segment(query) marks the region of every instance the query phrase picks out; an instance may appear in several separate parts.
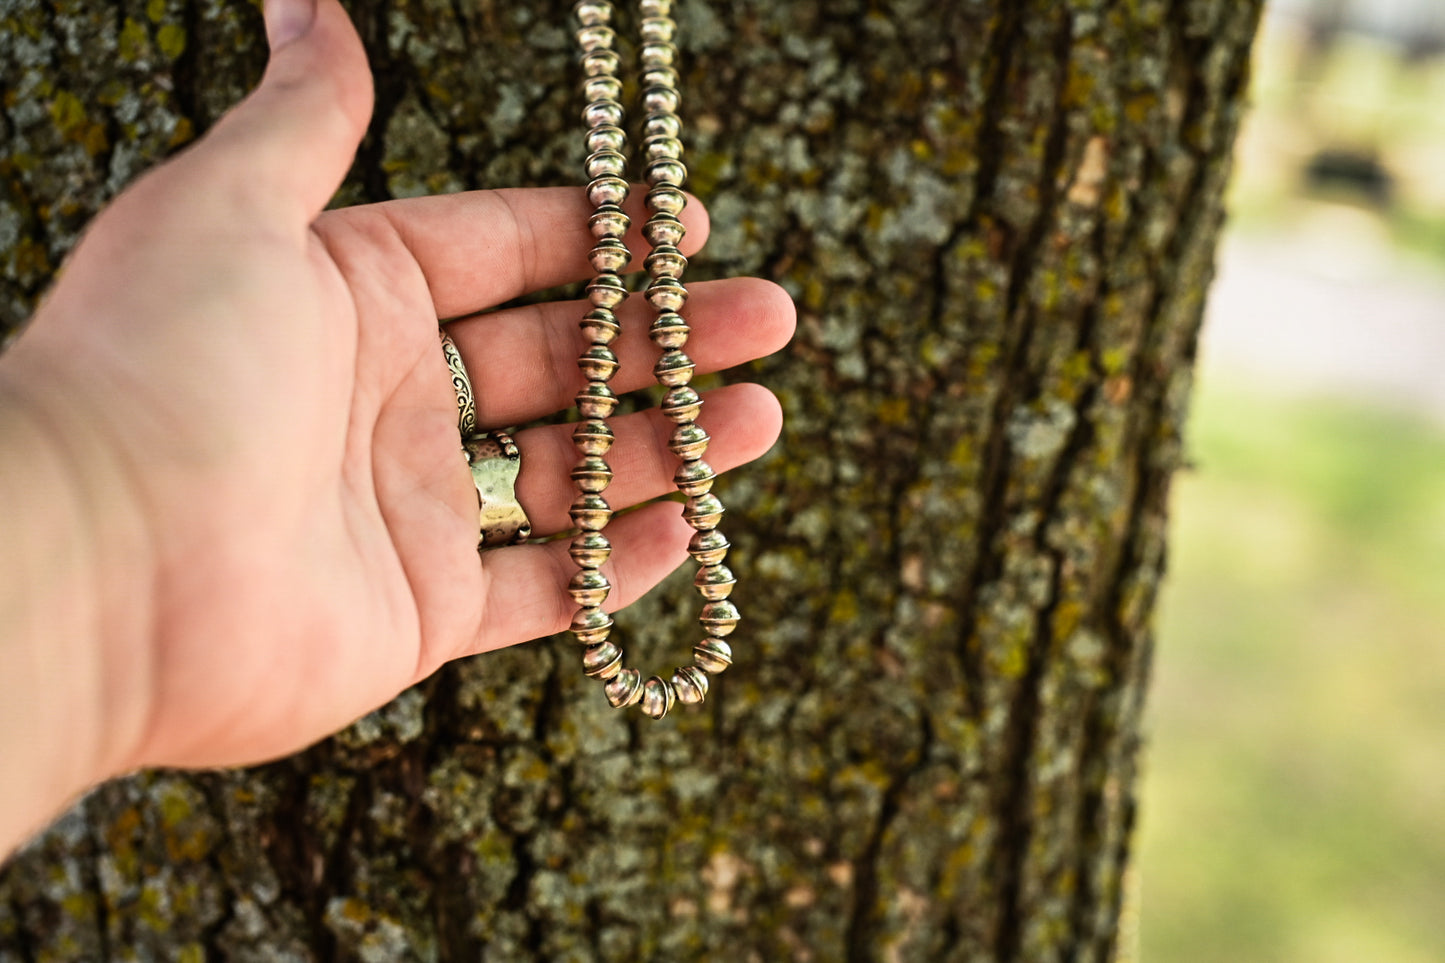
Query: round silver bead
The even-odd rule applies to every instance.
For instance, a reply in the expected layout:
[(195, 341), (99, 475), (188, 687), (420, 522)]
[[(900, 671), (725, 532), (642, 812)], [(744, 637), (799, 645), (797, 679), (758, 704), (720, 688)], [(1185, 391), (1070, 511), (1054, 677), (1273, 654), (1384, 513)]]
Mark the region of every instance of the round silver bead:
[(639, 0), (639, 12), (644, 18), (659, 17), (670, 17), (672, 12), (672, 0)]
[(624, 242), (616, 238), (603, 238), (589, 251), (589, 259), (594, 271), (601, 273), (621, 273), (631, 261), (631, 254)]
[(587, 286), (586, 290), (591, 303), (598, 308), (612, 309), (616, 307), (626, 298), (627, 294), (625, 283), (616, 274), (600, 273)]
[(668, 443), (669, 449), (680, 458), (690, 461), (700, 457), (705, 451), (710, 438), (706, 431), (694, 423), (675, 426)]
[(580, 27), (575, 33), (576, 42), (584, 54), (598, 50), (610, 50), (614, 47), (616, 40), (616, 34), (614, 30), (604, 24), (593, 24)]
[(694, 362), (680, 350), (672, 349), (664, 352), (654, 366), (654, 374), (659, 383), (667, 387), (672, 387), (689, 384), (695, 367)]
[(579, 491), (591, 494), (599, 494), (607, 488), (613, 477), (613, 473), (605, 460), (598, 456), (590, 456), (584, 458), (569, 474)]
[(655, 277), (648, 285), (645, 291), (645, 297), (655, 310), (665, 312), (677, 312), (686, 304), (688, 296), (685, 286), (674, 277)]
[(618, 358), (610, 348), (601, 344), (592, 344), (580, 355), (577, 364), (585, 378), (594, 382), (604, 382), (610, 380), (618, 366)]
[[(579, 322), (579, 328), (589, 343), (596, 344), (611, 344), (620, 332), (620, 325), (611, 309), (593, 308)], [(598, 248), (594, 248), (592, 253), (596, 254)]]
[(705, 494), (711, 490), (716, 476), (715, 471), (702, 459), (682, 462), (675, 471), (674, 482), (679, 491), (689, 497)]
[(573, 501), (569, 509), (569, 513), (575, 525), (582, 531), (600, 532), (611, 518), (612, 512), (609, 505), (601, 495), (589, 493), (580, 493)]
[(683, 154), (683, 145), (679, 138), (667, 136), (653, 136), (645, 139), (641, 146), (641, 152), (644, 162), (648, 162), (662, 159), (679, 159)]
[(677, 48), (671, 43), (655, 42), (653, 43), (645, 43), (640, 47), (638, 55), (640, 65), (644, 70), (659, 67), (674, 67), (677, 56)]
[(588, 677), (606, 681), (615, 677), (622, 668), (623, 652), (613, 642), (607, 641), (589, 647), (584, 650), (583, 659), (584, 672)]
[(680, 187), (686, 182), (687, 172), (685, 165), (679, 160), (664, 158), (650, 162), (646, 167), (644, 177), (648, 184), (654, 186), (661, 184), (667, 184)]
[(727, 600), (736, 583), (736, 578), (725, 565), (719, 564), (699, 568), (694, 579), (694, 585), (700, 595), (708, 602)]
[(657, 185), (648, 191), (646, 197), (646, 206), (650, 213), (664, 213), (676, 216), (680, 214), (686, 205), (686, 196), (683, 191), (670, 185)]
[(582, 112), (582, 118), (587, 127), (612, 126), (621, 126), (625, 115), (622, 105), (616, 101), (610, 100), (589, 102)]
[(573, 432), (574, 445), (583, 456), (603, 456), (611, 449), (614, 439), (614, 434), (608, 425), (600, 419), (590, 419), (578, 423)]
[(716, 638), (731, 634), (740, 620), (740, 615), (735, 605), (729, 600), (714, 601), (704, 604), (699, 620), (708, 634)]
[(622, 238), (627, 232), (631, 223), (630, 218), (617, 205), (604, 205), (592, 214), (589, 219), (589, 226), (595, 238), (601, 239), (612, 238)]
[(680, 106), (680, 95), (675, 87), (661, 86), (654, 86), (645, 89), (642, 96), (642, 109), (648, 113), (677, 113)]
[(725, 513), (725, 509), (718, 497), (711, 492), (688, 498), (683, 513), (685, 520), (696, 530), (711, 530), (717, 527)]
[(638, 79), (639, 87), (643, 90), (654, 87), (663, 87), (676, 88), (680, 87), (679, 76), (675, 69), (668, 67), (655, 67), (641, 73)]
[(604, 690), (609, 703), (616, 708), (623, 708), (637, 703), (642, 696), (643, 684), (640, 672), (634, 668), (622, 668), (606, 685)]
[(679, 246), (681, 241), (685, 234), (685, 228), (679, 219), (674, 215), (663, 213), (656, 213), (645, 222), (643, 228), (643, 235), (652, 247), (667, 246)]
[(626, 145), (626, 133), (621, 127), (609, 125), (604, 125), (591, 128), (587, 131), (584, 142), (588, 154), (595, 154), (602, 151), (622, 152)]
[(640, 708), (644, 714), (654, 719), (662, 719), (675, 703), (676, 695), (669, 681), (658, 676), (653, 676), (644, 682)]
[(644, 259), (644, 267), (654, 280), (663, 277), (680, 278), (685, 271), (688, 261), (675, 246), (663, 245), (652, 250), (650, 254)]
[(606, 562), (610, 555), (611, 547), (610, 541), (602, 532), (589, 531), (581, 533), (573, 539), (569, 547), (569, 553), (575, 563), (584, 568), (596, 569)]
[(675, 312), (665, 312), (657, 316), (649, 327), (649, 336), (654, 343), (665, 349), (682, 348), (686, 343), (691, 329), (683, 318)]
[(580, 608), (573, 617), (570, 628), (579, 642), (589, 645), (601, 643), (607, 640), (613, 621), (609, 614), (596, 606)]
[(614, 50), (604, 47), (599, 47), (584, 53), (581, 58), (581, 62), (584, 76), (590, 77), (595, 76), (614, 75), (618, 73), (620, 66), (620, 58)]
[(582, 83), (582, 88), (583, 99), (588, 102), (605, 101), (620, 101), (622, 93), (622, 83), (617, 77), (606, 74), (600, 74), (586, 77)]
[(678, 424), (694, 422), (702, 405), (702, 400), (696, 391), (689, 386), (678, 386), (667, 390), (660, 404), (660, 409), (666, 418)]
[(618, 403), (617, 396), (605, 382), (588, 382), (575, 397), (575, 403), (581, 417), (585, 419), (605, 419), (612, 414)]
[(581, 0), (573, 6), (573, 14), (582, 26), (591, 26), (609, 23), (613, 12), (613, 5), (609, 2), (599, 2), (599, 0)]
[(630, 185), (622, 178), (611, 175), (595, 176), (588, 184), (586, 190), (589, 202), (595, 207), (600, 207), (606, 205), (621, 205), (626, 199), (630, 191)]
[(640, 135), (645, 139), (656, 136), (680, 137), (682, 128), (680, 117), (666, 112), (647, 116), (644, 121)]
[(704, 640), (694, 646), (694, 664), (708, 674), (716, 675), (726, 670), (732, 663), (732, 651), (730, 645), (718, 638), (713, 637)]
[(613, 149), (602, 149), (590, 153), (584, 161), (584, 170), (589, 178), (596, 178), (604, 176), (620, 177), (625, 174), (627, 161), (625, 156), (620, 151)]
[(709, 566), (723, 563), (731, 544), (722, 532), (715, 530), (698, 531), (691, 537), (688, 548), (689, 555), (700, 565)]
[(644, 42), (671, 42), (674, 38), (677, 24), (668, 16), (651, 16), (643, 18), (638, 28), (640, 35)]
[(703, 702), (709, 687), (708, 675), (694, 666), (687, 666), (675, 668), (671, 681), (679, 701), (685, 704), (699, 704)]
[(609, 580), (595, 569), (585, 568), (578, 571), (570, 578), (568, 589), (569, 594), (577, 605), (589, 608), (600, 606), (605, 600), (611, 588)]

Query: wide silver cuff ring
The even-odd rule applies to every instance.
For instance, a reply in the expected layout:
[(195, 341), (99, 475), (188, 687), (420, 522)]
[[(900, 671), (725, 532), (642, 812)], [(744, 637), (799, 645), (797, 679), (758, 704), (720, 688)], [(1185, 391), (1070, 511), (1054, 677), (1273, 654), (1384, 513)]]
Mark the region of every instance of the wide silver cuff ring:
[(463, 437), (463, 446), (479, 500), (479, 551), (523, 542), (530, 535), (531, 525), (515, 494), (515, 483), (520, 470), (520, 452), (511, 436), (499, 430)]
[(455, 344), (446, 332), (442, 331), (440, 337), (457, 398), (458, 424), (462, 445), (478, 498), (479, 550), (497, 548), (522, 542), (530, 536), (531, 524), (517, 499), (515, 487), (520, 468), (520, 451), (511, 436), (503, 431), (478, 432), (476, 423), (475, 398), (468, 374)]

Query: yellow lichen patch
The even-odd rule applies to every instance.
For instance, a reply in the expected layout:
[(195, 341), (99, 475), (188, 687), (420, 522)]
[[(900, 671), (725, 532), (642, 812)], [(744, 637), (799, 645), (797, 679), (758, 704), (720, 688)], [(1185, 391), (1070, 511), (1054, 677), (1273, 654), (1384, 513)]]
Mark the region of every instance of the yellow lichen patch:
[(354, 898), (348, 898), (343, 901), (339, 910), (339, 915), (346, 920), (357, 923), (364, 923), (372, 917), (369, 907), (361, 900)]
[(118, 41), (118, 50), (121, 60), (128, 63), (136, 61), (144, 57), (147, 52), (149, 44), (148, 34), (144, 26), (133, 18), (127, 17), (122, 27)]
[(1073, 635), (1081, 623), (1085, 612), (1084, 607), (1078, 600), (1068, 600), (1059, 603), (1054, 613), (1052, 623), (1052, 631), (1055, 638), (1067, 638)]
[(73, 891), (66, 894), (61, 901), (61, 908), (66, 917), (72, 919), (82, 919), (91, 916), (95, 911), (94, 902), (89, 892), (81, 891)]
[(909, 421), (910, 405), (908, 399), (900, 397), (891, 397), (881, 400), (877, 406), (876, 412), (878, 423), (889, 426), (900, 426), (905, 424)]
[(851, 623), (857, 619), (859, 612), (859, 607), (856, 595), (850, 590), (844, 589), (834, 594), (829, 616), (831, 622), (838, 623)]
[(50, 105), (50, 115), (59, 130), (68, 135), (84, 125), (87, 121), (84, 104), (74, 93), (63, 89), (55, 92)]
[(177, 120), (168, 143), (168, 148), (175, 148), (183, 145), (194, 139), (195, 133), (192, 123), (189, 118), (182, 117)]
[(174, 59), (180, 56), (186, 47), (187, 39), (184, 29), (179, 23), (167, 23), (159, 28), (157, 35), (157, 42), (161, 51), (167, 58)]
[(972, 436), (963, 436), (951, 448), (948, 458), (949, 463), (956, 468), (965, 469), (973, 466), (976, 460), (976, 450)]

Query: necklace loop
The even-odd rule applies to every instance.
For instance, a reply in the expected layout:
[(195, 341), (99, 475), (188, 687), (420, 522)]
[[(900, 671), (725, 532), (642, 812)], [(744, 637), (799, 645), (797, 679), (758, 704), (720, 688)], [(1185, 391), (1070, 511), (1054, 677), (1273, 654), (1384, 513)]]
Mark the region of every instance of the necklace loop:
[(599, 570), (611, 554), (611, 543), (603, 532), (613, 513), (603, 494), (613, 478), (605, 458), (614, 438), (606, 422), (618, 402), (608, 383), (617, 369), (617, 358), (609, 347), (621, 330), (614, 310), (627, 295), (621, 274), (631, 257), (622, 239), (631, 224), (619, 207), (630, 189), (624, 175), (628, 158), (612, 3), (602, 0), (580, 0), (573, 8), (578, 25), (575, 35), (583, 70), (586, 193), (594, 210), (588, 224), (597, 242), (588, 256), (596, 275), (586, 289), (592, 308), (579, 324), (588, 344), (577, 363), (587, 383), (577, 396), (579, 420), (572, 437), (580, 459), (571, 476), (578, 492), (570, 513), (580, 532), (573, 540), (570, 553), (579, 568), (568, 589), (578, 607), (571, 629), (583, 649), (584, 674), (604, 682), (606, 698), (615, 707), (638, 705), (647, 716), (661, 720), (676, 703), (701, 704), (709, 690), (709, 679), (732, 664), (732, 648), (725, 640), (741, 618), (730, 598), (736, 579), (723, 562), (730, 544), (717, 529), (725, 510), (712, 488), (716, 474), (703, 458), (711, 437), (695, 422), (703, 401), (690, 385), (696, 366), (684, 351), (691, 329), (682, 314), (688, 295), (681, 279), (688, 261), (677, 248), (686, 230), (678, 217), (686, 203), (675, 34), (671, 0), (638, 0), (639, 102), (644, 115), (640, 151), (649, 217), (641, 230), (651, 249), (643, 264), (649, 279), (643, 293), (655, 313), (648, 335), (661, 351), (652, 372), (666, 391), (659, 408), (674, 425), (668, 447), (680, 461), (673, 481), (685, 498), (684, 517), (695, 530), (688, 552), (700, 566), (693, 583), (704, 602), (699, 619), (705, 638), (694, 646), (692, 663), (649, 678), (624, 665), (624, 653), (610, 638), (614, 620), (602, 607), (612, 586)]

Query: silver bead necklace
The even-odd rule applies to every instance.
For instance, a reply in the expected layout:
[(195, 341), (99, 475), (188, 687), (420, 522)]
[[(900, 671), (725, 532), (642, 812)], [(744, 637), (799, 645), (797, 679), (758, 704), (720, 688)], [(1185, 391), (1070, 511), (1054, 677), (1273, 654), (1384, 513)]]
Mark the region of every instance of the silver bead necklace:
[(581, 460), (570, 474), (578, 491), (569, 512), (578, 530), (569, 552), (579, 568), (568, 588), (578, 607), (570, 628), (582, 645), (584, 673), (604, 683), (607, 700), (615, 707), (639, 705), (646, 715), (660, 720), (677, 701), (697, 705), (707, 696), (709, 676), (723, 672), (733, 661), (727, 637), (740, 619), (729, 597), (736, 580), (723, 563), (730, 544), (717, 527), (725, 508), (711, 490), (716, 473), (703, 459), (710, 437), (695, 421), (703, 401), (690, 385), (695, 365), (683, 350), (691, 330), (680, 313), (688, 297), (680, 278), (688, 261), (677, 249), (685, 231), (678, 216), (685, 204), (678, 84), (671, 0), (638, 0), (639, 104), (644, 115), (640, 150), (650, 215), (642, 230), (651, 250), (644, 262), (649, 279), (643, 295), (655, 311), (649, 335), (662, 352), (652, 371), (665, 390), (659, 409), (674, 425), (668, 447), (681, 459), (673, 480), (686, 500), (684, 516), (695, 531), (688, 550), (699, 567), (694, 583), (704, 602), (699, 619), (705, 637), (694, 646), (692, 664), (644, 680), (638, 669), (623, 666), (623, 651), (609, 639), (614, 620), (602, 607), (612, 586), (600, 571), (612, 548), (603, 530), (613, 513), (603, 495), (613, 476), (605, 457), (615, 437), (607, 422), (619, 400), (608, 385), (619, 364), (610, 346), (621, 330), (614, 310), (628, 295), (622, 272), (631, 258), (623, 239), (631, 223), (620, 207), (628, 194), (627, 149), (612, 2), (583, 0), (574, 6), (583, 75), (587, 194), (594, 211), (588, 222), (596, 243), (589, 255), (595, 276), (586, 289), (592, 307), (579, 324), (588, 344), (577, 362), (587, 382), (576, 398), (579, 421), (572, 435)]

